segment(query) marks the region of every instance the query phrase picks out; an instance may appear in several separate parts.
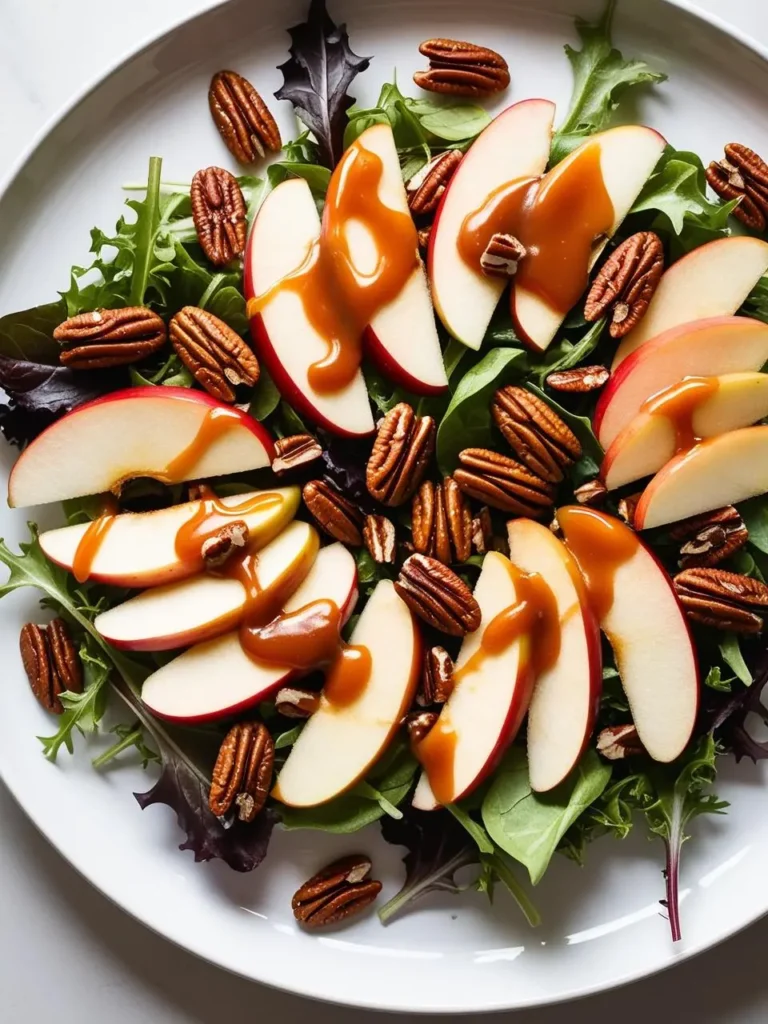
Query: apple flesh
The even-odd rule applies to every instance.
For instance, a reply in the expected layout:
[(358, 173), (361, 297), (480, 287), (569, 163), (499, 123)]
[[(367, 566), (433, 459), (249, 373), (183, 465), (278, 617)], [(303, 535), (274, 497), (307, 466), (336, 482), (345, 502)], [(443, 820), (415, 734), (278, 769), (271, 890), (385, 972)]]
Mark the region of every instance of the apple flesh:
[(307, 722), (281, 770), (272, 796), (289, 806), (310, 807), (325, 803), (349, 789), (362, 779), (386, 748), (413, 700), (421, 665), (421, 646), (419, 632), (407, 607), (397, 594), (392, 583), (386, 579), (378, 583), (355, 627), (349, 643), (366, 647), (370, 654), (372, 668), (366, 685), (356, 701), (344, 706), (332, 705), (324, 695), (318, 709)]
[[(588, 270), (594, 265), (608, 239), (614, 234), (628, 213), (663, 152), (667, 142), (658, 132), (643, 126), (628, 125), (615, 128), (592, 136), (546, 174), (533, 203), (543, 202), (549, 190), (568, 178), (584, 147), (598, 145), (600, 149), (600, 166), (606, 191), (613, 205), (613, 221), (603, 239), (595, 245)], [(516, 330), (521, 339), (533, 349), (540, 352), (548, 348), (568, 311), (554, 309), (536, 290), (525, 288), (519, 278), (514, 284), (511, 295), (511, 311)], [(570, 223), (566, 220), (563, 224), (563, 244), (567, 243)], [(524, 244), (531, 244), (523, 237)], [(588, 282), (585, 274), (584, 286)]]
[[(447, 770), (425, 772), (417, 787), (412, 804), (419, 809), (428, 810), (439, 804), (453, 803), (467, 796), (493, 771), (502, 755), (519, 730), (530, 703), (534, 680), (530, 635), (522, 633), (499, 654), (487, 653), (477, 667), (460, 676), (437, 721), (417, 749), (417, 757), (425, 756), (424, 745), (445, 744), (445, 757), (451, 761)], [(518, 596), (509, 560), (501, 553), (491, 552), (486, 555), (474, 592), (482, 613), (481, 627), (464, 638), (456, 664), (457, 673), (479, 651), (485, 630), (496, 616), (517, 603)], [(424, 762), (431, 763), (427, 754)]]
[[(690, 740), (698, 712), (699, 684), (695, 650), (684, 613), (678, 601), (670, 578), (652, 553), (629, 527), (613, 517), (590, 509), (571, 506), (558, 510), (556, 517), (566, 545), (571, 550), (584, 576), (588, 592), (598, 613), (601, 627), (612, 646), (621, 680), (641, 742), (653, 760), (666, 763), (674, 760), (682, 754)], [(608, 569), (612, 574), (612, 600), (605, 602), (604, 577), (606, 570), (606, 552), (622, 550), (627, 557)]]
[[(117, 516), (101, 542), (91, 564), (88, 580), (115, 586), (141, 588), (152, 587), (188, 577), (204, 569), (202, 554), (195, 558), (181, 556), (176, 549), (176, 538), (179, 530), (199, 513), (205, 502), (198, 500), (147, 513), (123, 513)], [(260, 492), (251, 492), (216, 500), (223, 508), (236, 510), (242, 505), (245, 511), (233, 513), (232, 518), (244, 521), (249, 529), (249, 546), (253, 551), (274, 539), (295, 516), (302, 496), (296, 486)], [(47, 558), (72, 572), (78, 547), (90, 524), (78, 524), (40, 534), (40, 545)], [(258, 507), (258, 500), (261, 495), (276, 496), (278, 500)]]
[[(76, 408), (46, 429), (22, 453), (10, 473), (8, 502), (13, 507), (29, 506), (107, 492), (134, 477), (153, 477), (170, 483), (221, 476), (269, 466), (274, 456), (274, 442), (264, 427), (249, 415), (227, 406), (204, 393), (185, 388), (163, 387), (136, 387), (112, 393)], [(183, 459), (214, 412), (228, 423), (210, 444), (201, 445), (199, 456), (188, 461)], [(168, 469), (176, 459), (186, 462), (183, 471), (168, 475)]]
[[(145, 681), (141, 698), (154, 715), (183, 724), (203, 723), (238, 713), (270, 697), (281, 687), (298, 678), (300, 673), (285, 667), (255, 662), (243, 651), (237, 631), (195, 645), (155, 672)], [(354, 558), (344, 546), (337, 543), (321, 549), (307, 576), (284, 606), (283, 612), (294, 612), (318, 600), (332, 600), (340, 610), (343, 623), (347, 621), (357, 602), (357, 576)]]
[[(676, 437), (674, 423), (662, 414), (645, 411), (640, 413), (618, 435), (606, 453), (601, 468), (601, 477), (606, 487), (611, 490), (656, 473), (676, 455)], [(694, 437), (709, 438), (752, 424), (768, 416), (768, 374), (747, 372), (722, 375), (717, 378), (717, 390), (694, 410), (691, 420)]]
[(556, 602), (560, 626), (560, 649), (554, 663), (538, 673), (528, 714), (527, 738), (529, 771), (532, 790), (540, 792), (549, 791), (562, 782), (581, 758), (591, 737), (599, 705), (602, 686), (602, 658), (599, 626), (590, 605), (586, 587), (574, 558), (561, 542), (547, 527), (528, 519), (521, 518), (508, 522), (508, 535), (511, 562), (526, 574), (539, 574), (551, 590)]
[[(316, 331), (306, 315), (301, 296), (289, 290), (277, 289), (261, 311), (250, 317), (250, 327), (256, 350), (281, 393), (300, 415), (333, 433), (345, 436), (364, 436), (374, 432), (374, 424), (363, 374), (359, 371), (347, 386), (332, 394), (319, 394), (308, 381), (309, 367), (326, 357), (328, 344)], [(321, 221), (309, 186), (303, 179), (295, 178), (281, 183), (267, 197), (257, 213), (246, 249), (244, 283), (246, 298), (251, 299), (267, 292), (279, 282), (302, 266), (320, 237)]]
[(638, 348), (665, 331), (685, 323), (732, 314), (739, 308), (755, 285), (768, 269), (768, 243), (756, 238), (739, 235), (715, 240), (700, 246), (681, 258), (664, 273), (642, 320), (619, 344), (612, 365), (613, 371)]
[(473, 349), (480, 347), (494, 311), (505, 288), (504, 279), (484, 275), (464, 262), (457, 248), (457, 239), (465, 218), (482, 207), (493, 193), (518, 179), (535, 178), (544, 173), (549, 158), (555, 107), (549, 100), (533, 99), (516, 103), (500, 113), (475, 141), (448, 184), (434, 222), (430, 240), (428, 263), (433, 302), (440, 319), (454, 338)]
[(688, 376), (718, 376), (735, 372), (758, 371), (768, 360), (768, 325), (745, 317), (719, 317), (673, 328), (645, 344), (626, 359), (608, 381), (597, 403), (592, 426), (603, 448), (608, 449), (622, 430), (637, 416), (646, 400)]
[(643, 493), (635, 511), (634, 524), (639, 531), (664, 525), (766, 493), (768, 489), (768, 426), (761, 425), (740, 429), (703, 441), (670, 461), (650, 482)]
[[(152, 588), (97, 616), (94, 625), (104, 638), (118, 648), (142, 651), (169, 650), (206, 640), (236, 628), (247, 609), (246, 588), (238, 579), (202, 574), (191, 578)], [(261, 597), (266, 599), (290, 584), (295, 589), (309, 572), (318, 552), (319, 538), (314, 528), (303, 522), (294, 521), (259, 552), (255, 572)], [(282, 597), (287, 600), (290, 591)]]

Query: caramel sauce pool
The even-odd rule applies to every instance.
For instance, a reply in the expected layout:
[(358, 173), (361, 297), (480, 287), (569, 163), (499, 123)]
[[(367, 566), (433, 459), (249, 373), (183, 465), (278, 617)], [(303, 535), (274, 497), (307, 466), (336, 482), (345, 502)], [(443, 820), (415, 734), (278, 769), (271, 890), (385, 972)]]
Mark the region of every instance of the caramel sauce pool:
[(522, 179), (497, 189), (481, 207), (464, 219), (457, 243), (459, 253), (467, 265), (478, 271), (482, 254), (495, 233), (507, 233), (516, 237), (526, 248), (527, 254), (520, 264), (515, 279), (515, 284), (535, 294), (554, 311), (564, 314), (575, 305), (587, 286), (589, 268), (596, 241), (610, 232), (614, 219), (614, 208), (603, 179), (599, 143), (586, 144), (572, 161), (566, 174), (546, 176), (542, 179)]
[(694, 431), (693, 418), (698, 408), (718, 391), (719, 382), (717, 377), (688, 377), (653, 396), (644, 403), (640, 411), (651, 415), (665, 418), (673, 428), (674, 436), (675, 454), (687, 451), (701, 440)]
[[(299, 295), (309, 322), (327, 345), (327, 355), (309, 367), (308, 382), (320, 394), (334, 393), (348, 385), (356, 375), (361, 362), (363, 333), (377, 313), (399, 295), (418, 263), (417, 231), (410, 214), (394, 210), (379, 200), (379, 189), (384, 173), (384, 164), (378, 155), (360, 145), (353, 145), (347, 150), (332, 177), (325, 203), (321, 235), (299, 268), (248, 303), (248, 316), (259, 313), (277, 292), (288, 291)], [(348, 240), (348, 226), (355, 221), (369, 234), (376, 251), (376, 261), (371, 273), (362, 274), (356, 268)]]
[[(201, 549), (204, 542), (214, 536), (220, 530), (236, 520), (260, 511), (268, 511), (281, 505), (283, 500), (281, 494), (268, 492), (253, 496), (234, 505), (225, 505), (213, 494), (200, 500), (199, 509), (178, 529), (175, 540), (175, 550), (180, 560), (187, 562), (198, 562), (202, 565)], [(261, 539), (256, 531), (249, 531), (249, 546), (260, 546)]]
[(614, 600), (615, 576), (618, 569), (632, 558), (640, 547), (639, 540), (632, 530), (618, 520), (583, 507), (568, 506), (557, 511), (557, 517), (566, 545), (578, 564), (586, 583), (590, 604), (600, 623), (611, 610)]

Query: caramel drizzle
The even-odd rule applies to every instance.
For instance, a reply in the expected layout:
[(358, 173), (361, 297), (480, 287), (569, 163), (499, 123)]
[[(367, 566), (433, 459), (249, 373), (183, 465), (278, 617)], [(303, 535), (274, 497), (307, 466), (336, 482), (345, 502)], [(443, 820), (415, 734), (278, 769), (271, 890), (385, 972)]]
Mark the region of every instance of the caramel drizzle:
[(642, 405), (640, 412), (667, 419), (674, 432), (674, 454), (676, 455), (689, 450), (701, 440), (694, 428), (693, 419), (697, 410), (719, 390), (719, 381), (717, 377), (695, 377), (688, 377), (653, 396)]
[(614, 604), (615, 580), (617, 570), (631, 559), (639, 549), (641, 543), (634, 532), (618, 520), (583, 507), (568, 506), (557, 511), (557, 519), (564, 536), (564, 542), (575, 559), (585, 581), (591, 607), (602, 625)]

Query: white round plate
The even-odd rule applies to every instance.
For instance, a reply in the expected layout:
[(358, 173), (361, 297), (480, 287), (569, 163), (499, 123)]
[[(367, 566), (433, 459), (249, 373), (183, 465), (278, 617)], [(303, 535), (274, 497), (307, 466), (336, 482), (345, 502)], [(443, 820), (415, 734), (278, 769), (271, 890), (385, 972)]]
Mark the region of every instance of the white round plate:
[[(51, 722), (30, 697), (17, 652), (18, 630), (37, 607), (30, 592), (2, 602), (3, 712), (0, 716), (0, 775), (40, 829), (85, 877), (128, 912), (179, 945), (234, 972), (302, 994), (361, 1006), (394, 1010), (450, 1012), (525, 1007), (586, 994), (659, 970), (717, 942), (768, 911), (764, 873), (768, 851), (765, 772), (748, 764), (724, 767), (717, 792), (733, 804), (727, 817), (699, 820), (684, 851), (681, 888), (684, 942), (673, 948), (658, 902), (663, 895), (663, 845), (638, 836), (621, 844), (606, 839), (589, 848), (583, 870), (559, 856), (535, 894), (545, 924), (530, 931), (511, 902), (500, 893), (492, 909), (480, 894), (428, 899), (385, 929), (373, 915), (337, 933), (315, 936), (299, 932), (290, 913), (290, 895), (299, 882), (337, 853), (367, 850), (390, 896), (401, 882), (400, 851), (383, 843), (375, 826), (363, 835), (336, 839), (320, 833), (276, 833), (265, 865), (251, 875), (238, 875), (220, 864), (200, 865), (176, 848), (181, 836), (167, 807), (140, 811), (131, 793), (152, 783), (139, 769), (124, 768), (97, 775), (89, 764), (95, 744), (78, 743), (75, 757), (63, 753), (55, 767), (43, 760), (36, 736), (52, 732)], [(187, 181), (199, 166), (231, 163), (208, 114), (206, 94), (211, 73), (225, 66), (239, 69), (269, 98), (282, 82), (276, 66), (286, 58), (287, 28), (304, 18), (308, 0), (234, 0), (178, 27), (124, 64), (68, 112), (39, 143), (0, 200), (0, 312), (48, 301), (68, 285), (69, 266), (86, 261), (91, 226), (110, 227), (121, 213), (121, 184), (143, 180), (149, 155), (162, 155), (166, 180)], [(734, 139), (768, 151), (768, 67), (763, 56), (722, 29), (662, 0), (624, 1), (617, 16), (616, 41), (626, 54), (641, 55), (670, 76), (670, 83), (644, 96), (633, 116), (659, 129), (677, 148), (695, 150), (707, 161)], [(418, 42), (435, 34), (486, 42), (506, 55), (514, 83), (504, 102), (534, 96), (550, 97), (565, 111), (572, 81), (562, 44), (576, 41), (572, 19), (576, 13), (594, 15), (600, 5), (578, 0), (405, 0), (329, 0), (334, 18), (347, 21), (356, 53), (376, 55), (371, 67), (353, 86), (357, 99), (369, 106), (395, 67), (404, 87), (419, 64)], [(29, 511), (0, 511), (0, 531), (12, 544), (23, 538)], [(273, 102), (286, 137), (295, 133), (290, 106)], [(2, 444), (2, 462), (9, 468), (14, 452)]]

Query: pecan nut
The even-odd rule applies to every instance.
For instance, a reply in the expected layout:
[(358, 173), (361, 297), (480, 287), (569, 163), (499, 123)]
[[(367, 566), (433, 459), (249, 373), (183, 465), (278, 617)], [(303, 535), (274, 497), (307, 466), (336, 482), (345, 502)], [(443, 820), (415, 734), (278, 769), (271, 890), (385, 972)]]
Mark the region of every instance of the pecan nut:
[(472, 531), (472, 518), (469, 505), (453, 477), (446, 477), (440, 485), (425, 480), (412, 500), (412, 528), (413, 544), (416, 551), (433, 557), (446, 564), (465, 561), (471, 555)]
[(425, 655), (420, 686), (416, 698), (416, 703), (421, 707), (429, 707), (435, 704), (442, 704), (447, 701), (453, 689), (454, 662), (443, 646), (432, 646)]
[(435, 724), (439, 716), (438, 712), (432, 711), (419, 711), (410, 713), (404, 717), (403, 724), (407, 732), (410, 745), (413, 751), (415, 750)]
[(482, 555), (493, 549), (493, 527), (491, 515), (489, 508), (485, 505), (472, 521), (472, 544), (476, 553)]
[(371, 496), (385, 505), (394, 507), (402, 504), (412, 497), (423, 478), (434, 449), (436, 428), (434, 419), (430, 416), (418, 417), (408, 403), (399, 403), (382, 419), (366, 468), (366, 485)]
[(306, 927), (313, 928), (338, 924), (350, 917), (364, 911), (376, 900), (382, 888), (381, 882), (370, 878), (371, 862), (365, 855), (350, 855), (333, 862), (313, 876), (296, 891), (292, 899), (292, 908), (296, 920)]
[(732, 506), (725, 507), (701, 514), (682, 521), (669, 530), (671, 539), (682, 543), (679, 563), (681, 568), (710, 567), (720, 564), (746, 544), (749, 537), (748, 531), (737, 509)]
[(617, 504), (617, 512), (622, 521), (629, 526), (634, 528), (635, 513), (640, 500), (642, 496), (642, 492), (636, 492), (632, 494), (621, 498)]
[(240, 821), (251, 822), (265, 805), (271, 785), (274, 765), (274, 743), (267, 727), (262, 722), (247, 722), (234, 725), (223, 741), (214, 767), (209, 797), (210, 810), (218, 817), (226, 816), (232, 809)]
[(337, 488), (322, 480), (312, 480), (305, 485), (302, 492), (304, 502), (311, 515), (323, 531), (332, 538), (350, 546), (359, 547), (363, 542), (362, 532), (363, 516), (359, 508), (345, 498)]
[(393, 564), (395, 560), (396, 548), (396, 533), (394, 524), (386, 517), (379, 515), (367, 515), (363, 528), (363, 537), (366, 547), (374, 561), (380, 564)]
[(449, 182), (463, 158), (463, 153), (459, 150), (448, 150), (435, 156), (428, 162), (408, 181), (406, 189), (409, 208), (414, 217), (426, 216), (435, 212)]
[(690, 620), (705, 626), (745, 634), (759, 633), (763, 627), (763, 616), (768, 610), (768, 585), (756, 579), (717, 568), (691, 568), (684, 570), (675, 576), (674, 583), (678, 598)]
[(394, 585), (398, 594), (418, 617), (440, 631), (450, 635), (460, 636), (475, 630), (480, 626), (481, 613), (478, 603), (467, 584), (449, 568), (435, 559), (416, 552), (406, 560)]
[(206, 569), (216, 569), (222, 566), (237, 552), (245, 548), (249, 538), (249, 529), (247, 523), (243, 520), (234, 520), (221, 528), (213, 535), (204, 540), (201, 547), (201, 554)]
[(569, 393), (587, 393), (602, 388), (609, 378), (610, 372), (607, 368), (601, 365), (593, 365), (584, 367), (578, 367), (549, 374), (546, 379), (547, 386), (554, 391)]
[(285, 717), (297, 719), (307, 719), (318, 709), (320, 702), (319, 694), (311, 690), (295, 687), (284, 687), (279, 690), (275, 698), (275, 709), (277, 713)]
[(619, 760), (644, 753), (644, 748), (639, 738), (636, 727), (632, 724), (627, 724), (607, 727), (598, 734), (596, 746), (598, 753), (608, 760)]
[(20, 636), (20, 650), (24, 668), (34, 695), (45, 710), (58, 714), (65, 710), (60, 698), (61, 693), (68, 691), (75, 693), (82, 693), (83, 681), (82, 663), (65, 622), (61, 619), (55, 619), (47, 627), (28, 622), (22, 629)]
[(426, 253), (429, 248), (432, 231), (432, 224), (419, 228), (417, 233), (419, 249)]
[(115, 309), (102, 309), (77, 315), (60, 324), (53, 332), (53, 338), (61, 344), (60, 362), (71, 369), (80, 370), (100, 369), (124, 365), (142, 360), (162, 348), (167, 339), (167, 330), (161, 317), (147, 308), (138, 306)]
[(524, 388), (510, 385), (497, 390), (492, 401), (491, 410), (494, 421), (505, 439), (517, 456), (533, 474), (550, 483), (558, 483), (563, 479), (564, 471), (581, 456), (582, 447), (578, 439), (561, 418), (546, 402)]
[(733, 211), (733, 216), (749, 227), (760, 232), (764, 231), (768, 222), (768, 165), (758, 154), (748, 147), (737, 143), (731, 143), (725, 146), (725, 156), (723, 160), (711, 163), (706, 172), (707, 181), (715, 192), (726, 201), (738, 199), (739, 203)]
[(228, 170), (213, 166), (196, 172), (192, 181), (190, 195), (193, 219), (199, 242), (208, 260), (216, 266), (224, 266), (244, 253), (247, 229), (246, 216), (246, 206), (242, 191), (235, 177)]
[(583, 484), (574, 490), (574, 497), (579, 504), (595, 508), (601, 508), (605, 503), (607, 493), (607, 489), (600, 480), (594, 479)]
[(172, 345), (181, 360), (197, 381), (209, 394), (222, 401), (232, 403), (236, 400), (235, 387), (242, 384), (252, 387), (258, 380), (260, 370), (258, 360), (245, 341), (222, 320), (203, 309), (192, 306), (186, 306), (173, 316), (169, 324), (169, 331)]
[(413, 78), (416, 85), (428, 91), (471, 97), (489, 96), (502, 91), (509, 85), (510, 79), (508, 64), (501, 55), (491, 49), (468, 42), (441, 38), (434, 38), (423, 42), (419, 48), (420, 53), (429, 59), (429, 71), (415, 73)]
[(323, 449), (317, 440), (311, 434), (300, 434), (287, 436), (276, 441), (275, 446), (276, 454), (271, 467), (274, 473), (282, 474), (313, 462), (322, 457)]
[(622, 338), (634, 328), (643, 317), (657, 288), (664, 270), (664, 253), (661, 239), (653, 232), (647, 231), (633, 234), (619, 246), (601, 268), (587, 296), (584, 312), (585, 320), (593, 322), (610, 313), (609, 333), (613, 339)]
[(214, 121), (227, 147), (237, 160), (246, 165), (264, 157), (266, 150), (277, 152), (283, 147), (278, 125), (257, 91), (249, 81), (237, 73), (229, 70), (223, 70), (213, 76), (209, 90), (209, 106)]
[(454, 478), (460, 489), (469, 496), (490, 506), (512, 514), (537, 518), (548, 512), (553, 507), (555, 494), (554, 486), (532, 472), (524, 465), (506, 456), (488, 449), (471, 448), (459, 453), (460, 468), (455, 471)]
[(495, 233), (490, 240), (480, 259), (480, 269), (486, 276), (506, 278), (513, 277), (517, 272), (519, 263), (525, 256), (527, 251), (524, 245), (512, 235), (503, 233)]

